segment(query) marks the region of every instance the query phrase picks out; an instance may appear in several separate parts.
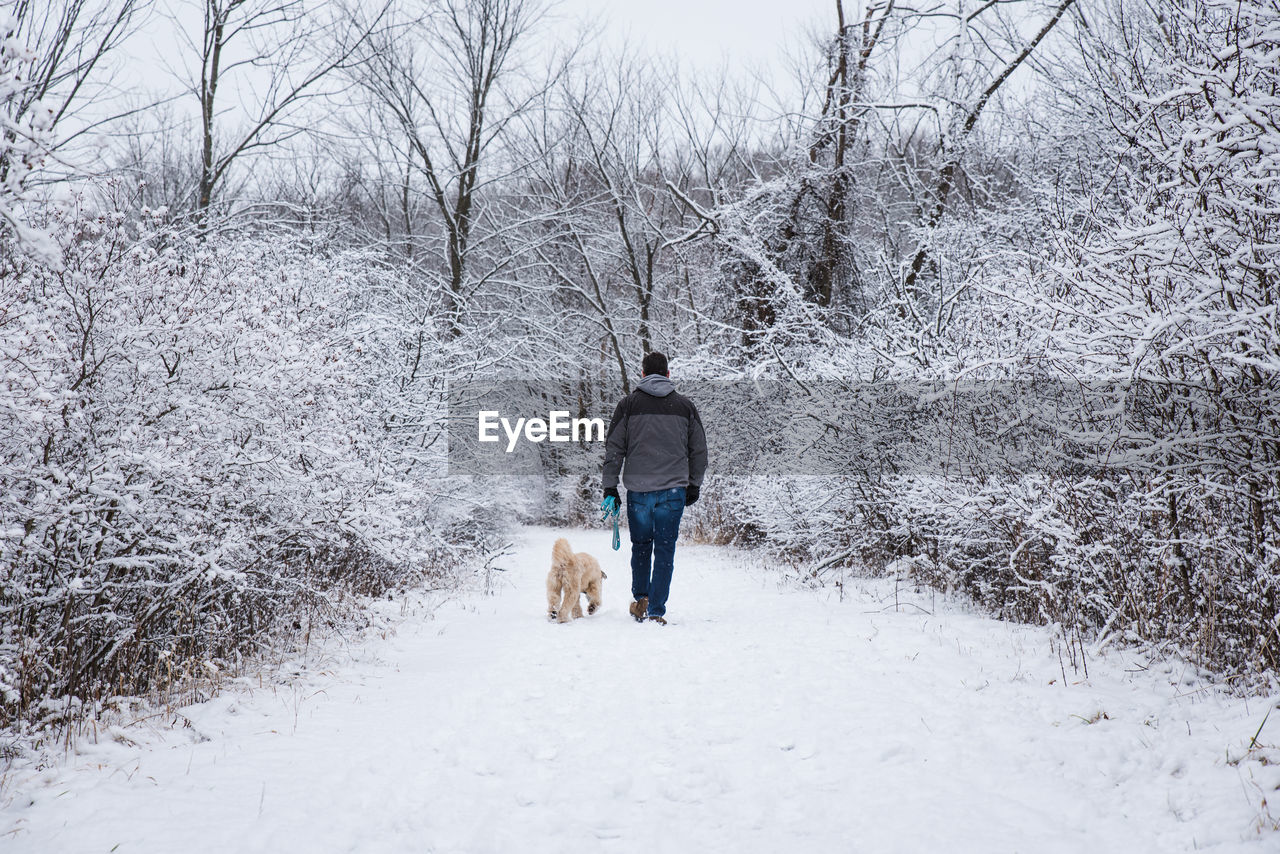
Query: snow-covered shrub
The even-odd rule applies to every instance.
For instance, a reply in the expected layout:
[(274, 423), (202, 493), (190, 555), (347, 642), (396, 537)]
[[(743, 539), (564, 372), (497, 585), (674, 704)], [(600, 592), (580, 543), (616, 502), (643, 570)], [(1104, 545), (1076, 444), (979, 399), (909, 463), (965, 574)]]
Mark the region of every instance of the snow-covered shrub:
[(0, 726), (34, 716), (45, 698), (97, 699), (144, 690), (161, 671), (234, 661), (282, 625), (332, 608), (327, 591), (338, 589), (373, 595), (445, 573), (485, 536), (466, 507), (450, 509), (448, 488), (433, 480), (429, 391), (406, 368), (417, 330), (386, 295), (398, 289), (359, 253), (333, 253), (320, 242), (286, 233), (211, 235), (201, 241), (166, 229), (159, 215), (134, 224), (120, 214), (67, 213), (59, 223), (65, 253), (59, 270), (17, 260), (0, 274), (0, 695)]
[[(1280, 660), (1275, 633), (1280, 610), (1280, 353), (1275, 310), (1280, 294), (1280, 118), (1276, 105), (1280, 79), (1274, 59), (1280, 41), (1280, 10), (1273, 4), (1234, 4), (1214, 0), (1118, 11), (1092, 39), (1086, 62), (1095, 76), (1094, 122), (1117, 129), (1109, 143), (1117, 177), (1111, 188), (1085, 196), (1063, 216), (1055, 233), (1059, 250), (1042, 314), (1053, 357), (1077, 374), (1128, 390), (1121, 435), (1101, 431), (1092, 442), (1108, 443), (1120, 500), (1131, 520), (1141, 518), (1148, 572), (1124, 602), (1113, 602), (1122, 624), (1145, 637), (1174, 634), (1210, 662), (1273, 668)], [(1127, 524), (1099, 517), (1095, 526), (1118, 537)]]

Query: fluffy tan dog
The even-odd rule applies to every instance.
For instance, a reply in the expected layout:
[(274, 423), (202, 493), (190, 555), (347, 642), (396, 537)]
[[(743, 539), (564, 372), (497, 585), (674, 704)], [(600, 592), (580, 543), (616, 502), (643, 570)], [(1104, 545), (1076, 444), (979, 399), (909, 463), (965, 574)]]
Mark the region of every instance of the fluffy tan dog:
[(583, 616), (580, 599), (584, 592), (588, 599), (588, 614), (592, 614), (600, 607), (602, 582), (606, 577), (595, 558), (586, 553), (574, 553), (566, 539), (560, 538), (553, 545), (552, 564), (546, 580), (548, 611), (548, 618), (563, 623)]

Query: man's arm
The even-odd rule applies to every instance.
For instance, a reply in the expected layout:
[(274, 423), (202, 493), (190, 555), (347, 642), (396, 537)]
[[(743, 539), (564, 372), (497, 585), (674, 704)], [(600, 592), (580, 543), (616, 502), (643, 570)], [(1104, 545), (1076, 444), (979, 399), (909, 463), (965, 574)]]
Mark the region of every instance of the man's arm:
[(690, 402), (691, 415), (688, 428), (688, 446), (690, 485), (700, 488), (708, 465), (708, 452), (704, 428), (695, 406)]
[(603, 470), (603, 486), (605, 490), (617, 488), (627, 448), (627, 426), (628, 414), (626, 410), (626, 397), (616, 407), (606, 436), (606, 447)]

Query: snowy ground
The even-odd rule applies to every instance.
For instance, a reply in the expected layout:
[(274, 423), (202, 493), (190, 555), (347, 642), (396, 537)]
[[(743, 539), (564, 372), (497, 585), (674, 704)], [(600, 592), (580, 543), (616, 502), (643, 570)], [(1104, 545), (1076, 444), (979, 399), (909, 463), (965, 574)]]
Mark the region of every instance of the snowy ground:
[[(1276, 850), (1280, 835), (1256, 832), (1263, 789), (1280, 805), (1280, 766), (1226, 760), (1241, 756), (1270, 703), (1226, 698), (1163, 666), (1142, 671), (1122, 652), (1091, 661), (1088, 679), (1067, 669), (1067, 685), (1045, 631), (999, 623), (938, 604), (936, 616), (893, 606), (892, 584), (864, 582), (845, 596), (780, 589), (776, 578), (730, 550), (681, 545), (666, 627), (635, 624), (628, 615), (627, 551), (613, 553), (603, 532), (571, 532), (573, 546), (596, 553), (609, 576), (600, 613), (565, 626), (545, 622), (543, 580), (555, 531), (532, 529), (505, 567), (499, 595), (450, 601), (430, 616), (410, 617), (391, 638), (367, 641), (339, 669), (305, 674), (282, 686), (236, 691), (182, 711), (192, 725), (156, 733), (135, 725), (127, 740), (82, 744), (64, 765), (11, 783), (0, 819), (0, 851), (7, 852), (539, 852), (1136, 852)], [(1279, 712), (1260, 738), (1275, 743)]]

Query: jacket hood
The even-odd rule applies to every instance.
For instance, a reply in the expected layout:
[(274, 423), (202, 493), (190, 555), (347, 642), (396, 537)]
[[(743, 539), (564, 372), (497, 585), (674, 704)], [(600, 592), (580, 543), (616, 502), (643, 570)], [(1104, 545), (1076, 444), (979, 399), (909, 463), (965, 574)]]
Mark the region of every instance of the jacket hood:
[(675, 391), (674, 385), (668, 377), (660, 374), (650, 374), (643, 377), (637, 385), (637, 389), (655, 397), (666, 397)]

